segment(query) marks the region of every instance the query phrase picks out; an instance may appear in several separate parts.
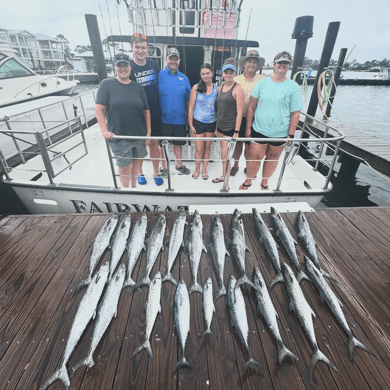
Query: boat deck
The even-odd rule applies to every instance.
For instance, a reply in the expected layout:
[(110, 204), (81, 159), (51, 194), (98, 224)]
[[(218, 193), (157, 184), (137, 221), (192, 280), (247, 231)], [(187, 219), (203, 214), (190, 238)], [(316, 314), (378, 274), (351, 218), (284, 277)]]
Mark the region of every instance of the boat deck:
[[(113, 320), (94, 354), (95, 365), (90, 369), (81, 368), (73, 374), (70, 368), (87, 354), (94, 323), (88, 326), (68, 364), (71, 381), (70, 389), (210, 389), (389, 389), (390, 379), (390, 208), (363, 208), (359, 209), (328, 209), (306, 214), (318, 246), (321, 265), (340, 283), (328, 282), (343, 304), (343, 310), (354, 335), (376, 354), (377, 359), (358, 348), (353, 364), (348, 357), (348, 339), (311, 284), (306, 281), (301, 283), (306, 298), (316, 314), (314, 321), (316, 336), (320, 348), (338, 368), (339, 374), (320, 361), (316, 367), (312, 379), (309, 371), (311, 348), (294, 314), (288, 311), (288, 297), (281, 283), (272, 288), (271, 297), (280, 317), (279, 326), (281, 335), (287, 347), (299, 357), (297, 362), (288, 360), (281, 366), (277, 365), (277, 344), (259, 317), (253, 290), (242, 286), (249, 323), (249, 348), (253, 357), (265, 366), (260, 371), (250, 368), (243, 372), (242, 367), (247, 357), (230, 323), (224, 298), (217, 301), (211, 328), (217, 337), (198, 338), (205, 328), (200, 294), (191, 294), (191, 320), (185, 355), (194, 368), (171, 371), (180, 353), (170, 305), (174, 294), (174, 285), (163, 283), (161, 300), (162, 314), (158, 315), (151, 339), (154, 361), (150, 361), (145, 350), (131, 360), (132, 353), (143, 341), (145, 329), (145, 304), (149, 290), (144, 286), (140, 292), (131, 293), (125, 289), (120, 298), (117, 317)], [(0, 219), (0, 335), (0, 381), (2, 389), (38, 389), (56, 369), (62, 357), (76, 309), (85, 290), (68, 293), (86, 274), (89, 261), (88, 247), (108, 215), (104, 214), (34, 215), (6, 216)], [(268, 257), (256, 239), (251, 214), (243, 214), (248, 247), (246, 269), (251, 278), (254, 265), (261, 269), (268, 287), (275, 274)], [(212, 279), (215, 292), (217, 284), (209, 251), (202, 254), (198, 280), (202, 286), (209, 275)], [(173, 268), (173, 276), (190, 284), (190, 271), (187, 257), (181, 252)], [(295, 228), (296, 213), (282, 213), (283, 217), (298, 244), (297, 251), (302, 264), (304, 251)], [(202, 215), (204, 244), (208, 249), (211, 215)], [(152, 275), (158, 270), (165, 272), (168, 249), (158, 256)], [(225, 284), (230, 274), (240, 276), (230, 257), (225, 258)], [(145, 271), (145, 252), (132, 275), (137, 281)], [(167, 212), (167, 239), (178, 212)], [(221, 215), (226, 234), (231, 215)], [(156, 213), (148, 213), (149, 232)], [(64, 389), (63, 384), (57, 381), (49, 389)], [(283, 249), (279, 249), (281, 260), (289, 262)], [(262, 214), (266, 223), (270, 226), (270, 215)], [(133, 225), (139, 214), (134, 213), (132, 217)], [(101, 261), (109, 260), (108, 250)]]

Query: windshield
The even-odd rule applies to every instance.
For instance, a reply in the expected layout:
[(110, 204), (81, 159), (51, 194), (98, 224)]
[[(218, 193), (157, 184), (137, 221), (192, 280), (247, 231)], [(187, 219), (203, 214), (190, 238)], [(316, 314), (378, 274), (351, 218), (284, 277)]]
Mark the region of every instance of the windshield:
[(31, 76), (35, 75), (35, 72), (30, 69), (13, 58), (11, 58), (0, 66), (0, 79), (6, 79), (20, 77)]

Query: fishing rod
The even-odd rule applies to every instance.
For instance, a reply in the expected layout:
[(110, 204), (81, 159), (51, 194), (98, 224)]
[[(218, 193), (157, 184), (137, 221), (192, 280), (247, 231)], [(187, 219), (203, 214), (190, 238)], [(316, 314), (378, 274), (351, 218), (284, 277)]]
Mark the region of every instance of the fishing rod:
[[(111, 52), (110, 43), (108, 40), (108, 37), (104, 20), (101, 7), (98, 3), (101, 14), (103, 25), (106, 37), (106, 42), (107, 44), (110, 57), (111, 63), (113, 63), (113, 57)], [(103, 54), (104, 56), (104, 53)]]

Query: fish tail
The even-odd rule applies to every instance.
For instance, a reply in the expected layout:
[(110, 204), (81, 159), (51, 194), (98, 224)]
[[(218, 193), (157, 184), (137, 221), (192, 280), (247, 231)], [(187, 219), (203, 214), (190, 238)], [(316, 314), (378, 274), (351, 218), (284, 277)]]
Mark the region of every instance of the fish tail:
[(91, 368), (95, 363), (92, 356), (87, 356), (86, 358), (82, 360), (73, 367), (72, 370), (74, 372), (78, 369), (83, 366), (88, 366), (86, 367)]
[(241, 284), (245, 284), (244, 283), (249, 285), (256, 290), (260, 292), (261, 292), (259, 287), (256, 287), (250, 279), (245, 275), (238, 279), (235, 285), (234, 290), (236, 290)]
[(311, 376), (313, 376), (313, 372), (316, 365), (319, 361), (322, 361), (328, 365), (334, 370), (337, 372), (339, 372), (338, 371), (335, 365), (319, 350), (318, 346), (317, 345), (313, 352), (311, 360), (310, 369)]
[(136, 283), (131, 279), (133, 278), (130, 278), (126, 280), (125, 281), (123, 285), (123, 289), (127, 287), (133, 287)]
[(40, 390), (44, 390), (46, 389), (53, 383), (57, 380), (59, 380), (63, 383), (66, 388), (67, 389), (70, 385), (70, 379), (65, 365), (53, 373), (54, 374), (50, 377), (48, 379), (41, 387)]
[(133, 353), (131, 357), (132, 358), (144, 349), (146, 349), (149, 355), (151, 360), (153, 361), (153, 354), (151, 348), (150, 342), (147, 338), (144, 343), (137, 348)]
[(350, 360), (353, 361), (354, 359), (355, 349), (358, 348), (362, 349), (376, 358), (378, 357), (372, 352), (362, 343), (354, 337), (351, 335), (349, 339), (349, 352)]
[(254, 359), (250, 357), (249, 358), (247, 361), (243, 366), (243, 371), (245, 371), (248, 367), (253, 366), (257, 366), (264, 367), (264, 365)]
[(284, 283), (284, 279), (283, 276), (281, 272), (279, 272), (273, 280), (270, 285), (271, 288), (276, 284), (280, 282)]
[(281, 347), (278, 354), (278, 361), (279, 365), (282, 365), (283, 360), (287, 357), (289, 357), (297, 361), (298, 359), (298, 357), (288, 349), (285, 345), (281, 345)]
[(297, 279), (298, 283), (299, 283), (304, 279), (308, 280), (308, 281), (312, 282), (310, 278), (304, 273), (302, 269), (299, 272), (298, 270)]
[(203, 291), (200, 285), (196, 282), (190, 287), (188, 294), (190, 295), (194, 292), (198, 292), (202, 294), (203, 292)]
[(88, 286), (92, 279), (90, 274), (89, 274), (83, 278), (80, 282), (80, 283), (75, 286), (75, 287), (71, 289), (69, 293), (77, 292), (80, 289), (84, 286)]
[(151, 283), (149, 276), (144, 277), (141, 281), (137, 283), (132, 286), (131, 291), (135, 290), (136, 289), (141, 289), (139, 288), (145, 285), (149, 287)]
[(330, 280), (331, 280), (339, 284), (339, 281), (334, 278), (328, 273), (322, 269), (320, 271), (322, 275)]
[(217, 292), (214, 298), (214, 304), (221, 296), (226, 295), (226, 290), (225, 286), (222, 286)]
[(205, 334), (210, 334), (214, 336), (214, 337), (218, 339), (216, 335), (212, 332), (210, 328), (208, 328), (197, 338), (202, 338), (200, 337), (207, 335)]
[(162, 283), (166, 282), (167, 281), (168, 281), (175, 285), (176, 287), (178, 283), (177, 282), (172, 276), (170, 273), (166, 273), (168, 274), (165, 274), (162, 280)]
[(182, 359), (181, 359), (173, 366), (172, 371), (176, 369), (177, 368), (182, 367), (186, 367), (192, 369), (193, 369), (193, 366), (188, 362), (184, 356), (183, 355)]

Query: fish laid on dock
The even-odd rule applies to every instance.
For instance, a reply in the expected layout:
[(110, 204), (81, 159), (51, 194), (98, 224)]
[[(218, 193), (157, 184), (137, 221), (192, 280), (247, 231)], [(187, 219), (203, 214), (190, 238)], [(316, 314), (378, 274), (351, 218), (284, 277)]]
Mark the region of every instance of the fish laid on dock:
[(242, 293), (241, 288), (235, 288), (236, 280), (233, 275), (231, 275), (228, 282), (226, 300), (228, 310), (231, 320), (232, 325), (234, 328), (238, 336), (240, 341), (244, 347), (247, 353), (249, 358), (245, 363), (243, 367), (244, 370), (252, 365), (256, 365), (263, 366), (261, 363), (253, 359), (250, 355), (248, 343), (248, 337), (249, 329), (245, 307), (245, 302)]
[(352, 333), (349, 327), (341, 307), (342, 305), (332, 290), (327, 283), (320, 271), (306, 255), (305, 257), (306, 268), (313, 282), (317, 288), (319, 292), (321, 300), (327, 304), (330, 310), (333, 314), (341, 326), (341, 327), (348, 337), (349, 341), (349, 352), (350, 360), (353, 361), (356, 348), (360, 348), (372, 355), (376, 357), (371, 351), (352, 335)]
[(169, 281), (176, 286), (178, 282), (172, 277), (171, 273), (171, 269), (173, 265), (181, 246), (183, 245), (184, 228), (186, 223), (186, 212), (182, 211), (176, 219), (173, 225), (170, 237), (168, 253), (167, 266), (167, 270), (161, 282)]
[(208, 277), (204, 285), (203, 290), (203, 309), (205, 320), (206, 325), (206, 329), (199, 337), (203, 336), (207, 334), (211, 334), (216, 337), (216, 335), (212, 332), (210, 328), (213, 315), (215, 311), (215, 308), (213, 300), (213, 293), (212, 282), (210, 277)]
[(190, 327), (190, 304), (188, 291), (186, 286), (182, 278), (176, 287), (173, 303), (174, 324), (179, 338), (181, 348), (182, 358), (173, 366), (172, 370), (173, 370), (179, 367), (184, 367), (193, 368), (186, 359), (184, 355), (185, 347), (188, 334)]
[(140, 255), (142, 249), (146, 249), (145, 246), (145, 238), (147, 227), (147, 217), (144, 212), (138, 219), (135, 225), (130, 238), (128, 242), (127, 249), (128, 254), (127, 263), (127, 270), (126, 277), (123, 288), (135, 285), (135, 283), (132, 279), (131, 276)]
[(113, 241), (111, 252), (110, 266), (110, 270), (109, 279), (113, 275), (122, 256), (125, 250), (130, 230), (131, 224), (131, 216), (129, 212), (127, 212), (124, 217), (117, 230), (114, 236)]
[(197, 280), (197, 276), (201, 258), (202, 250), (207, 252), (206, 248), (204, 247), (202, 235), (203, 229), (203, 224), (199, 213), (195, 213), (193, 216), (189, 226), (188, 234), (187, 247), (191, 273), (191, 282), (192, 284), (189, 290), (189, 296), (194, 292), (202, 293), (202, 289)]
[(316, 339), (312, 318), (315, 314), (306, 300), (297, 280), (294, 275), (290, 267), (286, 263), (282, 263), (282, 272), (283, 274), (285, 287), (290, 300), (289, 307), (290, 311), (294, 311), (302, 328), (303, 328), (305, 334), (313, 351), (311, 359), (310, 368), (311, 377), (318, 361), (322, 361), (329, 365), (333, 369), (338, 372), (337, 368), (335, 366), (319, 349)]
[(226, 248), (225, 243), (224, 232), (222, 223), (218, 215), (216, 215), (213, 220), (211, 225), (210, 234), (210, 249), (212, 256), (214, 264), (218, 286), (218, 290), (215, 296), (214, 301), (215, 303), (221, 296), (226, 295), (226, 289), (224, 285), (224, 275), (225, 257), (226, 255), (230, 256)]
[(245, 266), (245, 253), (247, 249), (245, 241), (245, 236), (243, 222), (241, 218), (241, 212), (237, 209), (235, 209), (230, 222), (229, 233), (229, 240), (231, 248), (232, 255), (239, 269), (241, 276), (236, 283), (236, 288), (238, 288), (241, 284), (245, 283), (256, 289), (255, 285), (254, 285), (246, 275)]
[(271, 287), (279, 282), (283, 282), (283, 276), (281, 272), (281, 268), (280, 263), (278, 252), (278, 246), (264, 221), (263, 220), (260, 213), (253, 207), (252, 213), (255, 229), (258, 235), (260, 242), (264, 245), (265, 249), (269, 256), (274, 269), (276, 273), (276, 277), (274, 279), (271, 283)]
[(291, 235), (283, 219), (280, 215), (275, 209), (276, 208), (271, 207), (271, 220), (276, 234), (279, 238), (286, 251), (288, 256), (297, 272), (298, 272), (297, 277), (298, 282), (301, 282), (302, 279), (306, 279), (310, 281), (309, 277), (304, 273), (298, 259), (295, 247), (295, 241)]
[(279, 316), (275, 308), (269, 295), (269, 293), (260, 270), (255, 266), (253, 277), (255, 286), (259, 289), (254, 293), (256, 294), (258, 309), (265, 324), (269, 329), (271, 333), (279, 345), (280, 349), (278, 353), (278, 362), (280, 366), (284, 359), (288, 357), (298, 360), (298, 358), (291, 351), (287, 349), (280, 335), (277, 320)]
[(90, 283), (92, 275), (102, 255), (110, 243), (111, 237), (117, 225), (119, 218), (118, 213), (115, 213), (104, 223), (94, 240), (91, 244), (92, 248), (92, 252), (90, 257), (88, 274), (86, 276), (75, 288), (74, 290), (77, 290), (81, 287)]
[(93, 354), (105, 332), (112, 320), (117, 314), (117, 307), (126, 274), (126, 269), (124, 264), (121, 264), (116, 271), (109, 282), (101, 303), (98, 312), (93, 332), (91, 344), (86, 358), (81, 361), (73, 367), (73, 371), (75, 371), (82, 366), (92, 367), (94, 365)]
[(149, 287), (148, 299), (146, 305), (146, 324), (145, 339), (144, 343), (135, 350), (132, 356), (132, 358), (137, 354), (144, 349), (146, 349), (152, 361), (153, 361), (153, 354), (151, 348), (150, 342), (149, 340), (157, 317), (158, 313), (161, 313), (161, 305), (160, 301), (161, 295), (161, 287), (162, 283), (161, 274), (159, 271), (156, 274)]
[(148, 240), (146, 248), (146, 270), (144, 278), (139, 282), (133, 285), (132, 289), (136, 289), (144, 285), (149, 286), (151, 282), (150, 279), (150, 274), (160, 251), (164, 249), (163, 243), (166, 227), (166, 218), (164, 213), (160, 213), (156, 218), (152, 228), (151, 234)]
[(56, 370), (54, 374), (43, 384), (40, 390), (45, 390), (54, 382), (59, 379), (67, 389), (70, 384), (70, 379), (67, 370), (66, 365), (72, 353), (91, 319), (95, 317), (98, 303), (108, 278), (109, 270), (109, 263), (107, 262), (102, 265), (89, 284), (87, 289), (78, 307), (69, 335), (63, 356), (61, 361), (60, 368)]

